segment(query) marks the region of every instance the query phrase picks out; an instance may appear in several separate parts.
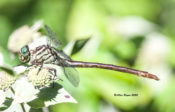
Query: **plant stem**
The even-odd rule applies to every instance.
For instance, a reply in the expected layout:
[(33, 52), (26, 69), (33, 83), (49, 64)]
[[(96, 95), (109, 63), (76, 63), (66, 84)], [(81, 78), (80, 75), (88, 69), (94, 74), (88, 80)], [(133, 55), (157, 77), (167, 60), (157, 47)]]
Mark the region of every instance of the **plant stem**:
[(25, 110), (24, 104), (22, 103), (20, 103), (21, 107), (23, 111), (23, 112), (27, 112)]
[(15, 94), (15, 92), (12, 87), (10, 88), (13, 94)]
[[(24, 104), (22, 103), (20, 103), (21, 109), (22, 107), (23, 112), (27, 112), (25, 110)], [(13, 94), (15, 94), (15, 92), (13, 88), (12, 87), (10, 88)]]

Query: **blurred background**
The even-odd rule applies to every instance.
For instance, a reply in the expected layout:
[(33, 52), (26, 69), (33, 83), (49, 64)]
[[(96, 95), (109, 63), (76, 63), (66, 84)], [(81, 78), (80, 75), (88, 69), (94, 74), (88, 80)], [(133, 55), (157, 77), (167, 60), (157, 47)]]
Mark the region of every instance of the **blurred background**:
[[(77, 60), (93, 62), (100, 62), (124, 66), (147, 71), (156, 75), (161, 79), (157, 81), (128, 74), (113, 71), (97, 69), (78, 69), (80, 77), (80, 86), (77, 88), (66, 88), (78, 102), (78, 104), (65, 103), (54, 105), (49, 107), (50, 112), (129, 112), (175, 112), (175, 62), (175, 51), (174, 53), (175, 45), (175, 1), (173, 0), (94, 0), (0, 0), (0, 61), (4, 56), (3, 61), (8, 62), (10, 57), (5, 55), (10, 54), (8, 47), (8, 39), (14, 30), (24, 25), (32, 26), (36, 21), (41, 20), (53, 29), (63, 43), (65, 45), (72, 40), (82, 39), (90, 36), (91, 38), (81, 51), (71, 56), (73, 60)], [(115, 96), (115, 94), (138, 94), (138, 96)], [(20, 61), (16, 58), (9, 62), (14, 65)]]

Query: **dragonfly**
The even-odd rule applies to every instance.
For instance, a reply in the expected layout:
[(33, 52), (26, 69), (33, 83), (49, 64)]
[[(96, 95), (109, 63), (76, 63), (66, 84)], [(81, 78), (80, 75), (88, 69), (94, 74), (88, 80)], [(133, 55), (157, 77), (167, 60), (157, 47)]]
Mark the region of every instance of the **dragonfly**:
[[(58, 39), (56, 35), (51, 29), (51, 28), (46, 25), (45, 26), (45, 30), (48, 38), (47, 42), (48, 41), (46, 45), (41, 45), (32, 50), (30, 50), (28, 45), (26, 45), (21, 48), (20, 55), (20, 59), (23, 63), (27, 63), (30, 65), (36, 65), (40, 66), (40, 69), (37, 71), (40, 71), (44, 64), (52, 64), (56, 65), (61, 66), (67, 79), (72, 83), (72, 85), (76, 87), (78, 86), (80, 81), (79, 77), (78, 72), (75, 68), (96, 68), (105, 69), (122, 72), (129, 73), (135, 75), (152, 79), (156, 80), (160, 80), (159, 79), (157, 76), (150, 73), (146, 71), (138, 70), (126, 67), (119, 66), (111, 64), (107, 64), (91, 62), (75, 61), (73, 60), (60, 49), (61, 43)], [(55, 75), (56, 75), (56, 69), (51, 69), (53, 70)], [(54, 45), (50, 44), (53, 43), (54, 43)]]

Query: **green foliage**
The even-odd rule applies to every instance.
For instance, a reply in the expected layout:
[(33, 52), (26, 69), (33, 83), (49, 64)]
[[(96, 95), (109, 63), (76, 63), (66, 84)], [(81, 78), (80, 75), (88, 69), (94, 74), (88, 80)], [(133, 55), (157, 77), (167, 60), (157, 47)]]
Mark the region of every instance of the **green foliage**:
[(49, 86), (51, 87), (47, 87), (40, 90), (40, 93), (37, 94), (37, 99), (35, 99), (27, 103), (33, 108), (40, 108), (45, 106), (44, 102), (46, 101), (50, 101), (54, 100), (54, 97), (55, 99), (58, 93), (59, 95), (58, 90), (62, 88), (61, 86), (56, 83), (55, 83), (53, 88), (53, 85)]
[(11, 68), (4, 66), (0, 66), (0, 72), (1, 70), (6, 72), (11, 75), (15, 75), (15, 74), (12, 68)]
[(76, 40), (74, 45), (72, 51), (71, 55), (75, 54), (81, 50), (88, 41), (90, 38), (85, 38), (87, 39)]
[(13, 100), (12, 98), (9, 98), (7, 96), (4, 102), (0, 107), (0, 111), (3, 111), (9, 108)]

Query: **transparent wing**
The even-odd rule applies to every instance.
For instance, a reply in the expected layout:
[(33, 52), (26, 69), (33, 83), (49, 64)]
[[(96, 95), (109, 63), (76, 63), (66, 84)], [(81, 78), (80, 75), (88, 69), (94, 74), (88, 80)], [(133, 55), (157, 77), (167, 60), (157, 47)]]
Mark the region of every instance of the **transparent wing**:
[(78, 86), (80, 81), (78, 72), (75, 68), (71, 67), (63, 67), (66, 78), (71, 82), (71, 84), (75, 86), (76, 88)]
[(50, 29), (52, 28), (50, 28), (46, 25), (45, 24), (45, 28), (47, 36), (49, 37), (47, 41), (48, 44), (56, 48), (58, 48), (62, 46), (62, 45), (55, 33)]
[[(63, 69), (65, 75), (68, 80), (76, 87), (78, 86), (80, 81), (78, 72), (75, 68), (71, 66), (65, 61), (66, 62), (61, 62), (64, 64), (61, 65)], [(71, 58), (61, 50), (57, 50), (57, 54), (60, 58), (64, 60), (64, 59), (69, 60), (71, 60)]]
[(58, 52), (59, 57), (63, 58), (61, 59), (66, 59), (71, 60), (71, 59), (66, 53), (65, 54), (63, 50), (57, 50)]

